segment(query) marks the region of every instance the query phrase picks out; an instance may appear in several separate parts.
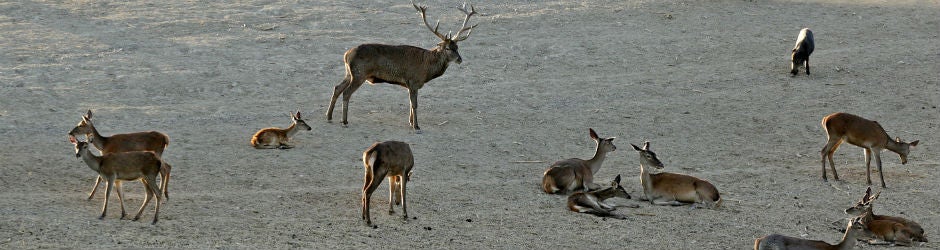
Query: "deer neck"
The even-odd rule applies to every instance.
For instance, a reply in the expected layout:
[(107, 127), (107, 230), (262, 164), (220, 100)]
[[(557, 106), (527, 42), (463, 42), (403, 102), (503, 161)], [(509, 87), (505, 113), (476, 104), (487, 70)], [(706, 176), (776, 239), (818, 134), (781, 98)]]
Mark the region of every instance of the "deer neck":
[(861, 218), (861, 221), (866, 224), (874, 220), (873, 216), (874, 217), (871, 205), (867, 206), (864, 212), (860, 215), (857, 217)]
[(86, 147), (85, 149), (81, 150), (80, 153), (82, 159), (86, 164), (90, 168), (96, 172), (99, 173), (101, 172), (101, 157), (96, 156), (91, 153)]
[(602, 189), (597, 191), (594, 191), (593, 194), (595, 196), (600, 200), (602, 201), (616, 196), (618, 191), (617, 188), (613, 187), (609, 187), (609, 188)]
[(641, 185), (643, 186), (644, 192), (644, 193), (649, 194), (650, 190), (652, 190), (652, 182), (650, 174), (648, 170), (641, 161), (640, 165)]
[(586, 165), (591, 169), (592, 174), (596, 174), (598, 172), (602, 165), (606, 157), (607, 152), (601, 150), (600, 144), (599, 144), (596, 149), (594, 156), (590, 159), (585, 161)]
[(450, 61), (449, 61), (446, 53), (439, 47), (435, 47), (434, 49), (430, 50), (426, 59), (428, 63), (427, 78), (426, 82), (436, 78), (444, 74), (449, 65)]
[(839, 250), (849, 250), (854, 249), (857, 240), (860, 233), (856, 230), (850, 227), (846, 227), (846, 232), (843, 237), (841, 241), (836, 245), (834, 247)]
[(89, 123), (89, 127), (91, 131), (91, 138), (89, 138), (90, 143), (92, 143), (96, 148), (101, 149), (105, 148), (104, 146), (107, 142), (109, 138), (101, 135), (94, 126), (93, 124)]
[(296, 128), (297, 123), (295, 122), (285, 129), (285, 133), (288, 139), (294, 136), (298, 131)]

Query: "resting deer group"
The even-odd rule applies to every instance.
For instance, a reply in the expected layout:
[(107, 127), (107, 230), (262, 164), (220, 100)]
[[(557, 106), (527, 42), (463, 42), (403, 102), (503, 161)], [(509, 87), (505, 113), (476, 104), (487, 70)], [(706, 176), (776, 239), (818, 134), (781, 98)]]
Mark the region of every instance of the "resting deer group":
[(407, 221), (406, 187), (411, 175), (411, 170), (414, 165), (414, 158), (410, 146), (406, 143), (398, 141), (386, 141), (375, 143), (365, 150), (362, 157), (365, 171), (364, 180), (364, 184), (362, 190), (362, 218), (368, 225), (372, 225), (369, 212), (370, 208), (371, 195), (381, 183), (384, 177), (388, 177), (389, 181), (389, 215), (394, 213), (394, 205), (401, 204), (403, 217)]
[(754, 245), (754, 250), (845, 250), (854, 249), (857, 239), (865, 235), (865, 224), (858, 218), (854, 218), (849, 220), (846, 230), (841, 241), (834, 245), (829, 244), (823, 241), (804, 239), (776, 234), (769, 235), (756, 239)]
[(927, 242), (923, 229), (918, 223), (904, 218), (884, 215), (875, 215), (872, 210), (873, 201), (877, 199), (881, 192), (871, 195), (871, 187), (868, 187), (864, 196), (851, 207), (845, 209), (845, 213), (851, 215), (856, 216), (865, 224), (869, 234), (863, 238), (871, 244), (894, 244), (906, 246), (912, 246), (914, 241)]
[(568, 208), (572, 211), (583, 213), (587, 213), (603, 217), (610, 217), (620, 219), (625, 219), (626, 217), (621, 214), (611, 212), (616, 210), (616, 206), (605, 202), (604, 201), (610, 198), (618, 197), (626, 199), (631, 199), (631, 197), (620, 184), (621, 177), (618, 174), (612, 182), (610, 187), (603, 189), (585, 192), (576, 192), (568, 197)]
[(301, 118), (300, 110), (295, 113), (289, 113), (292, 120), (292, 124), (284, 130), (276, 127), (265, 128), (258, 131), (251, 137), (251, 145), (257, 149), (287, 149), (295, 147), (289, 143), (291, 138), (301, 129), (309, 131), (313, 129), (303, 121)]
[(653, 167), (657, 169), (665, 168), (663, 164), (649, 148), (649, 142), (645, 142), (642, 148), (632, 144), (630, 145), (640, 154), (640, 168), (641, 182), (646, 200), (655, 205), (667, 205), (676, 206), (692, 203), (694, 208), (703, 203), (707, 207), (714, 208), (719, 207), (722, 201), (718, 191), (710, 182), (692, 176), (662, 172), (664, 173), (651, 174), (648, 167)]
[[(165, 134), (154, 131), (140, 132), (121, 134), (115, 134), (109, 137), (102, 136), (96, 129), (92, 122), (92, 111), (88, 110), (86, 114), (82, 116), (82, 120), (68, 133), (70, 141), (75, 141), (76, 136), (81, 135), (85, 135), (87, 141), (91, 143), (104, 154), (138, 151), (151, 151), (161, 158), (163, 152), (169, 143), (169, 137)], [(167, 188), (171, 170), (170, 165), (165, 165), (160, 168), (161, 180), (160, 186), (164, 196), (168, 199), (168, 193)], [(103, 179), (100, 175), (96, 180), (88, 199), (92, 198), (96, 192), (99, 185)]]
[(339, 96), (343, 94), (343, 126), (348, 126), (348, 105), (351, 95), (366, 81), (373, 83), (389, 83), (408, 88), (410, 100), (410, 124), (416, 132), (420, 133), (416, 111), (418, 90), (431, 80), (443, 75), (450, 62), (462, 63), (462, 59), (458, 51), (457, 43), (467, 39), (475, 26), (466, 26), (470, 17), (477, 13), (471, 5), (468, 12), (466, 5), (458, 9), (465, 13), (465, 18), (461, 27), (453, 36), (446, 36), (438, 32), (438, 25), (432, 28), (426, 19), (427, 6), (419, 6), (412, 2), (415, 9), (419, 11), (424, 23), (441, 41), (433, 48), (429, 50), (412, 46), (404, 45), (363, 44), (350, 49), (344, 53), (345, 76), (341, 83), (335, 86), (326, 115), (328, 121), (332, 120), (332, 115), (335, 104)]
[(596, 147), (594, 156), (590, 159), (586, 160), (574, 158), (563, 160), (556, 162), (545, 171), (543, 175), (542, 186), (543, 191), (550, 194), (560, 193), (566, 193), (572, 191), (587, 191), (599, 189), (599, 185), (593, 183), (593, 177), (600, 169), (606, 157), (607, 153), (615, 151), (616, 147), (612, 142), (616, 137), (606, 138), (600, 138), (593, 129), (589, 129), (590, 138), (595, 141)]
[(129, 181), (140, 180), (144, 185), (146, 192), (145, 200), (133, 219), (135, 221), (139, 219), (144, 209), (154, 196), (157, 199), (152, 224), (157, 223), (162, 198), (160, 192), (156, 179), (162, 168), (169, 167), (155, 152), (149, 151), (135, 151), (127, 152), (107, 153), (100, 156), (96, 156), (89, 151), (88, 142), (78, 141), (73, 141), (75, 147), (76, 157), (80, 158), (93, 170), (106, 180), (106, 194), (104, 203), (99, 220), (105, 217), (112, 188), (117, 184), (117, 192), (121, 206), (121, 218), (123, 219), (126, 215), (124, 208), (122, 191), (120, 186), (122, 181)]
[(866, 163), (867, 183), (871, 186), (871, 158), (874, 156), (883, 188), (886, 187), (882, 170), (881, 151), (885, 149), (889, 150), (898, 154), (902, 164), (906, 164), (910, 148), (916, 146), (919, 141), (917, 140), (907, 143), (898, 138), (893, 141), (878, 122), (866, 119), (852, 114), (844, 113), (834, 113), (824, 117), (821, 122), (823, 127), (827, 133), (828, 139), (827, 143), (821, 151), (822, 175), (823, 180), (828, 180), (826, 174), (826, 160), (828, 157), (829, 165), (833, 173), (834, 179), (838, 180), (839, 178), (834, 165), (832, 156), (841, 144), (845, 142), (864, 148)]

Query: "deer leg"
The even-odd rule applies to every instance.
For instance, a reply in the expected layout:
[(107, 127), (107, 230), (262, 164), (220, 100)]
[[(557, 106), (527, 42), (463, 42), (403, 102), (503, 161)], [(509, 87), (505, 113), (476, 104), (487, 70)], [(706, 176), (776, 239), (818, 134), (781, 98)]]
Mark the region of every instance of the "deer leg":
[(155, 211), (153, 220), (152, 221), (152, 225), (157, 223), (161, 204), (162, 202), (160, 194), (161, 190), (157, 185), (155, 176), (152, 178), (146, 183), (151, 191), (151, 194), (156, 197)]
[(353, 78), (350, 83), (343, 92), (343, 119), (342, 123), (345, 128), (348, 124), (348, 104), (352, 94), (364, 83), (364, 79)]
[(124, 219), (126, 216), (125, 208), (123, 199), (122, 186), (122, 182), (115, 182), (115, 190), (119, 199), (119, 203), (121, 208), (121, 219)]
[(342, 94), (347, 86), (349, 85), (351, 78), (348, 72), (344, 77), (343, 81), (339, 84), (335, 86), (328, 109), (326, 114), (328, 122), (332, 120), (332, 114), (337, 100), (340, 94)]
[(98, 219), (102, 219), (105, 217), (108, 205), (109, 199), (112, 189), (112, 185), (114, 184), (114, 180), (109, 178), (106, 183), (106, 195), (104, 203), (101, 214)]
[(397, 183), (396, 176), (388, 176), (389, 182), (389, 214), (394, 214), (394, 205), (397, 204), (397, 200), (396, 191), (398, 187)]
[(372, 193), (377, 189), (386, 173), (376, 168), (378, 166), (370, 166), (366, 171), (365, 180), (363, 190), (363, 201), (362, 217), (366, 220), (367, 224), (371, 225), (371, 220), (369, 215), (369, 211), (371, 198)]
[(828, 181), (825, 166), (826, 168), (826, 161), (828, 157), (829, 164), (832, 169), (835, 179), (838, 180), (838, 176), (836, 172), (835, 173), (835, 168), (833, 163), (832, 156), (839, 144), (841, 140), (839, 139), (835, 139), (829, 135), (827, 143), (821, 151), (821, 155), (822, 159), (821, 158), (822, 168), (822, 177), (824, 181)]
[(102, 180), (102, 177), (99, 175), (96, 179), (95, 183), (92, 190), (87, 199), (90, 200), (91, 200), (96, 192), (98, 187)]
[[(879, 151), (874, 152), (874, 155), (877, 166), (879, 173), (880, 181), (881, 179), (882, 188), (886, 188), (886, 185), (884, 179), (884, 175), (882, 169), (882, 163), (880, 155), (880, 148)], [(869, 180), (869, 185), (871, 184)]]
[(867, 179), (867, 184), (870, 186), (872, 183), (870, 175), (871, 175), (871, 161), (872, 149), (868, 148), (865, 148), (864, 151), (866, 167)]
[(133, 219), (133, 221), (138, 221), (141, 216), (144, 209), (151, 200), (154, 192), (150, 186), (147, 180), (141, 179), (142, 184), (143, 183), (145, 190), (145, 199), (142, 204), (137, 213)]
[(406, 186), (407, 180), (406, 178), (402, 178), (402, 176), (397, 176), (400, 181), (399, 185), (400, 189), (399, 193), (401, 200), (402, 211), (404, 220), (407, 220), (408, 218), (407, 206), (406, 199)]
[(421, 133), (420, 130), (421, 130), (419, 126), (418, 126), (416, 110), (418, 103), (417, 101), (418, 89), (413, 88), (409, 88), (410, 106), (410, 124), (412, 127), (416, 132), (417, 133)]
[(161, 170), (161, 185), (160, 189), (167, 200), (169, 199), (168, 195), (168, 191), (167, 188), (170, 177), (170, 173), (172, 168), (169, 164), (163, 163), (160, 170)]
[(805, 61), (805, 66), (806, 74), (809, 75), (810, 75), (810, 70), (809, 57), (808, 55)]

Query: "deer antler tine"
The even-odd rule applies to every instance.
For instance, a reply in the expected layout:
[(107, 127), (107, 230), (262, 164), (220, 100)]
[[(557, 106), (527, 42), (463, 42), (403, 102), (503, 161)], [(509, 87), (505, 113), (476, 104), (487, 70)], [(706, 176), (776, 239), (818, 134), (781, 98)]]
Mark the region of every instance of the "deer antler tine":
[(426, 11), (428, 7), (426, 6), (420, 6), (418, 5), (412, 0), (413, 7), (418, 11), (419, 11), (423, 21), (427, 28), (433, 32), (435, 36), (443, 40), (446, 40), (446, 38), (438, 32), (439, 25), (439, 21), (438, 19), (437, 23), (433, 29), (431, 27), (429, 23), (427, 22), (426, 17)]
[(464, 2), (462, 6), (456, 8), (466, 14), (465, 20), (463, 22), (460, 29), (458, 31), (451, 39), (452, 40), (459, 41), (467, 39), (470, 33), (469, 31), (466, 36), (460, 36), (460, 33), (467, 30), (473, 30), (471, 29), (477, 25), (470, 26), (472, 27), (466, 27), (467, 23), (472, 15), (477, 14), (474, 7), (470, 3), (470, 11), (467, 11), (467, 7), (468, 3)]

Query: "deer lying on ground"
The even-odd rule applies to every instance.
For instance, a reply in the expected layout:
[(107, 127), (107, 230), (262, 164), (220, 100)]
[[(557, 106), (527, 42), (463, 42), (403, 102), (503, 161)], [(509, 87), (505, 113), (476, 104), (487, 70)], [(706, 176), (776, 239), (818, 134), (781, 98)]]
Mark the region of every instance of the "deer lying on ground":
[[(165, 134), (154, 131), (140, 132), (121, 134), (115, 134), (109, 137), (102, 136), (95, 128), (92, 122), (92, 111), (88, 110), (86, 114), (82, 116), (82, 120), (68, 133), (71, 141), (76, 141), (75, 137), (79, 135), (85, 135), (87, 141), (91, 143), (104, 154), (137, 151), (152, 151), (158, 156), (162, 157), (163, 152), (169, 143), (169, 137)], [(171, 166), (167, 165), (160, 169), (161, 175), (161, 190), (163, 190), (163, 194), (168, 200), (168, 192), (167, 188), (171, 170)], [(96, 179), (93, 189), (89, 195), (88, 200), (92, 198), (103, 178), (99, 175)]]
[(899, 217), (880, 215), (875, 215), (872, 211), (873, 201), (878, 198), (881, 192), (871, 195), (871, 187), (868, 187), (864, 196), (857, 202), (853, 206), (846, 209), (845, 213), (850, 215), (857, 216), (866, 225), (871, 237), (866, 237), (869, 243), (874, 244), (889, 244), (893, 243), (899, 245), (909, 246), (913, 245), (913, 241), (927, 242), (923, 228), (915, 222)]
[(803, 28), (800, 32), (798, 38), (794, 47), (791, 54), (791, 75), (796, 76), (798, 73), (798, 68), (805, 65), (805, 70), (807, 75), (810, 75), (809, 57), (814, 50), (814, 41), (813, 32), (808, 28)]
[(363, 162), (365, 170), (364, 183), (362, 191), (362, 218), (368, 225), (372, 225), (369, 213), (371, 196), (381, 183), (384, 177), (388, 177), (389, 181), (389, 215), (394, 213), (393, 205), (400, 204), (402, 207), (403, 218), (407, 221), (406, 184), (410, 179), (411, 171), (414, 164), (414, 159), (410, 147), (407, 143), (396, 141), (376, 142), (363, 152)]
[(873, 154), (874, 156), (883, 188), (886, 187), (882, 170), (882, 163), (880, 154), (882, 150), (886, 149), (896, 153), (900, 156), (901, 164), (906, 164), (908, 155), (911, 147), (915, 147), (919, 141), (917, 140), (907, 143), (898, 138), (892, 140), (878, 122), (866, 119), (852, 114), (844, 113), (834, 113), (824, 117), (821, 123), (827, 134), (828, 139), (827, 143), (821, 151), (822, 161), (822, 177), (824, 181), (828, 180), (826, 174), (826, 159), (828, 158), (830, 167), (833, 173), (834, 179), (838, 180), (839, 178), (834, 165), (832, 156), (841, 144), (845, 142), (864, 148), (867, 171), (867, 184), (871, 186), (871, 159)]
[(152, 224), (157, 224), (161, 201), (160, 190), (156, 181), (157, 176), (160, 172), (160, 169), (168, 165), (160, 159), (158, 155), (151, 151), (138, 151), (111, 153), (105, 154), (99, 157), (94, 155), (89, 151), (87, 142), (74, 141), (75, 145), (76, 157), (80, 158), (93, 170), (106, 180), (106, 193), (104, 204), (99, 219), (103, 219), (106, 215), (110, 194), (114, 185), (118, 185), (117, 191), (121, 206), (121, 220), (126, 216), (123, 204), (123, 195), (120, 186), (120, 181), (129, 181), (140, 180), (144, 185), (146, 192), (145, 200), (133, 220), (137, 221), (140, 217), (144, 209), (154, 196), (157, 200), (156, 203), (155, 212)]
[(587, 213), (603, 217), (610, 217), (620, 219), (626, 219), (624, 215), (611, 212), (616, 209), (616, 206), (603, 202), (609, 198), (620, 197), (626, 199), (631, 199), (631, 197), (620, 184), (620, 175), (618, 175), (611, 184), (611, 187), (603, 189), (586, 192), (576, 192), (569, 196), (568, 201), (568, 208), (572, 211), (583, 213)]
[(284, 130), (276, 127), (265, 128), (260, 130), (254, 134), (251, 140), (252, 146), (257, 149), (287, 149), (295, 147), (289, 143), (291, 138), (299, 131), (298, 128), (309, 131), (313, 129), (304, 122), (301, 118), (301, 115), (299, 111), (295, 113), (290, 113), (292, 124)]
[(853, 218), (849, 220), (844, 236), (841, 241), (834, 245), (831, 245), (823, 241), (802, 239), (778, 234), (772, 234), (756, 239), (754, 245), (754, 250), (845, 250), (854, 249), (858, 238), (865, 235), (865, 226), (859, 218)]
[(542, 188), (544, 192), (551, 194), (562, 193), (566, 193), (570, 191), (587, 191), (599, 189), (601, 187), (593, 182), (593, 175), (599, 171), (606, 157), (607, 153), (615, 151), (616, 147), (612, 142), (616, 137), (606, 138), (600, 138), (593, 129), (589, 129), (589, 133), (592, 140), (597, 144), (594, 155), (591, 159), (585, 160), (576, 158), (572, 158), (556, 162), (545, 171), (543, 175)]
[(645, 142), (643, 148), (630, 144), (634, 149), (639, 152), (640, 158), (641, 183), (643, 187), (645, 198), (652, 204), (678, 206), (693, 203), (693, 208), (698, 207), (698, 204), (704, 204), (706, 207), (713, 208), (719, 207), (722, 201), (718, 191), (710, 182), (692, 176), (662, 172), (664, 173), (651, 174), (646, 167), (653, 167), (657, 169), (665, 168), (663, 164), (649, 148), (649, 142)]
[[(449, 37), (439, 33), (437, 25), (432, 29), (426, 18), (426, 6), (419, 6), (412, 2), (415, 9), (419, 11), (425, 24), (441, 41), (433, 48), (428, 50), (412, 46), (403, 45), (364, 44), (352, 48), (345, 52), (344, 57), (346, 72), (344, 79), (334, 89), (326, 116), (328, 121), (332, 120), (333, 109), (339, 95), (343, 94), (343, 127), (347, 126), (348, 103), (351, 96), (366, 80), (373, 84), (385, 82), (408, 88), (410, 100), (410, 124), (416, 133), (420, 133), (416, 112), (418, 91), (429, 81), (443, 75), (450, 62), (462, 63), (462, 59), (458, 51), (457, 42), (467, 39), (475, 26), (466, 26), (471, 16), (477, 13), (471, 5), (468, 12), (465, 5), (460, 9), (466, 16), (460, 29), (454, 35)], [(461, 34), (466, 31), (466, 36)]]

